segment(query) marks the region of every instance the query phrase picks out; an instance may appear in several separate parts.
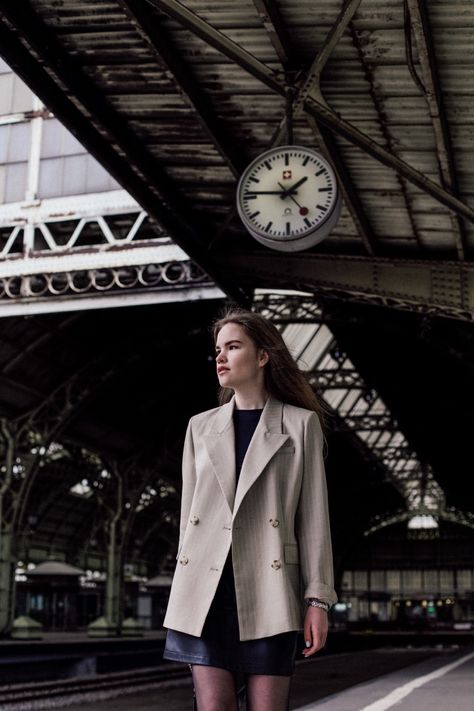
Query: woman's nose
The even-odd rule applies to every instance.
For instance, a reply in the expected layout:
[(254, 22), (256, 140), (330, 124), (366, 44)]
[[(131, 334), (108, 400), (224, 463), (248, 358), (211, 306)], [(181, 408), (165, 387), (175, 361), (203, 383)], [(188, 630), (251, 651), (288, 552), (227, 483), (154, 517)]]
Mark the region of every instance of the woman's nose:
[(223, 353), (221, 352), (219, 352), (216, 357), (217, 364), (218, 363), (223, 362), (225, 359), (225, 357)]

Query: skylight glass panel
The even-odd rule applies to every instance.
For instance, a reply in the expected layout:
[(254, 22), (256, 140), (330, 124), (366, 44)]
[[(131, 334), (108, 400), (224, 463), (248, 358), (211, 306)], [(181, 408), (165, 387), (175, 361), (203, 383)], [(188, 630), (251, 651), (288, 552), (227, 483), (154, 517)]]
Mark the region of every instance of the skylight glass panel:
[(342, 401), (347, 393), (347, 389), (332, 389), (324, 392), (324, 398), (328, 403), (332, 407), (336, 410), (338, 409), (339, 405)]
[(409, 520), (408, 525), (408, 529), (433, 529), (438, 528), (438, 523), (433, 516), (429, 515), (416, 515)]
[(314, 335), (310, 342), (302, 354), (301, 358), (304, 362), (309, 370), (314, 369), (321, 362), (327, 351), (333, 339), (332, 335), (329, 330), (325, 325), (321, 325), (318, 331)]
[(384, 414), (388, 412), (388, 411), (386, 406), (378, 396), (370, 406), (369, 409), (370, 414)]
[(329, 353), (326, 353), (321, 360), (319, 364), (319, 368), (322, 370), (330, 370), (337, 369), (338, 365), (330, 355)]
[(361, 415), (366, 413), (368, 409), (368, 404), (366, 400), (362, 397), (360, 397), (358, 401), (354, 406), (351, 414), (356, 415)]
[(359, 389), (352, 389), (347, 392), (347, 395), (344, 401), (340, 406), (341, 410), (341, 414), (348, 414), (352, 410), (354, 405), (357, 401), (360, 396), (361, 392)]
[(85, 498), (90, 498), (93, 493), (88, 481), (85, 479), (77, 483), (68, 490), (73, 495)]
[(312, 339), (318, 328), (318, 325), (312, 324), (292, 324), (285, 327), (282, 336), (287, 346), (296, 360), (300, 358), (310, 340)]

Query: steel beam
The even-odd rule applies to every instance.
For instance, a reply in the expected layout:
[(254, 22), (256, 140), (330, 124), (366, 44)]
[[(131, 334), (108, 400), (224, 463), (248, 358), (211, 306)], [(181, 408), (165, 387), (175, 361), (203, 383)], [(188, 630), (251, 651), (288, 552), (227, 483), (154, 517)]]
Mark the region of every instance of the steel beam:
[(397, 260), (385, 258), (338, 256), (307, 253), (294, 253), (289, 261), (287, 254), (256, 250), (250, 253), (244, 252), (233, 254), (232, 261), (234, 273), (240, 282), (260, 287), (283, 287), (291, 283), (294, 289), (315, 293), (323, 297), (337, 294), (341, 298), (370, 302), (409, 310), (445, 314), (449, 316), (469, 320), (474, 319), (474, 263), (446, 262), (433, 262), (417, 260)]
[(337, 45), (352, 19), (362, 0), (346, 0), (346, 1), (336, 21), (331, 28), (315, 58), (307, 74), (304, 82), (298, 91), (298, 95), (295, 105), (295, 112), (303, 109), (306, 98), (311, 94), (321, 97), (320, 81), (322, 72), (331, 54)]
[[(330, 129), (386, 166), (393, 169), (409, 181), (457, 214), (461, 215), (474, 223), (474, 209), (454, 196), (448, 191), (408, 164), (342, 118), (328, 106), (322, 96), (311, 93), (304, 99), (304, 110)], [(286, 86), (283, 78), (257, 59), (243, 48), (176, 0), (146, 0), (160, 9), (257, 78), (274, 91), (282, 96), (286, 96)]]
[[(381, 132), (385, 140), (385, 145), (392, 155), (395, 155), (395, 150), (391, 134), (385, 120), (383, 106), (377, 90), (372, 67), (366, 60), (357, 32), (351, 24), (350, 31), (353, 44), (358, 54), (359, 60), (364, 71), (369, 87), (369, 94), (373, 102)], [(421, 252), (424, 246), (422, 242), (412, 207), (411, 201), (407, 189), (407, 180), (398, 173), (396, 176), (405, 205), (413, 235), (416, 240), (418, 246)]]
[(281, 16), (280, 10), (275, 0), (253, 0), (255, 7), (281, 63), (285, 70), (290, 70), (297, 66), (291, 41), (285, 24)]
[[(54, 34), (39, 19), (11, 0), (2, 3), (0, 22), (0, 53), (19, 76), (28, 84), (34, 86), (44, 103), (54, 110), (55, 114), (69, 126), (79, 140), (161, 225), (177, 243), (211, 275), (218, 284), (239, 303), (248, 302), (248, 295), (228, 277), (223, 285), (221, 275), (214, 272), (212, 260), (207, 250), (206, 240), (207, 228), (199, 227), (199, 219), (190, 219), (190, 213), (186, 214), (186, 209), (160, 164), (140, 142), (115, 109), (107, 103), (103, 96), (83, 71), (81, 64), (64, 50)], [(73, 100), (66, 94), (65, 85), (71, 90)]]
[[(426, 3), (422, 0), (405, 0), (409, 12), (410, 24), (415, 38), (422, 75), (422, 82), (430, 116), (432, 122), (442, 185), (455, 196), (459, 198), (459, 193), (454, 162), (451, 140), (439, 81), (436, 57), (430, 29), (430, 25)], [(465, 259), (466, 232), (464, 225), (459, 216), (452, 216), (452, 221), (457, 253), (460, 260)]]
[(26, 13), (13, 0), (6, 0), (2, 5), (2, 13), (24, 38), (33, 57), (40, 57), (42, 61), (47, 63), (49, 76), (58, 84), (65, 83), (72, 90), (74, 97), (91, 124), (104, 135), (110, 144), (110, 148), (124, 160), (133, 155), (136, 177), (148, 182), (153, 174), (154, 180), (150, 187), (160, 204), (164, 226), (168, 223), (171, 234), (180, 231), (190, 235), (198, 242), (203, 241), (193, 227), (183, 219), (183, 214), (188, 208), (187, 203), (177, 198), (178, 193), (172, 181), (157, 160), (152, 157), (142, 143), (126, 124), (123, 118), (104, 98), (84, 72), (79, 61), (67, 53), (58, 41), (56, 37), (38, 18)]
[[(330, 131), (319, 126), (315, 118), (307, 114), (306, 118), (311, 129), (315, 135), (322, 152), (334, 167), (345, 204), (350, 213), (358, 233), (369, 255), (373, 255), (375, 251), (375, 241), (373, 231), (338, 147)], [(302, 111), (303, 98), (316, 84), (319, 88), (321, 72), (330, 55), (359, 5), (361, 0), (351, 0), (342, 11), (319, 51), (304, 80), (297, 92), (293, 106), (293, 117)], [(276, 3), (265, 0), (253, 0), (260, 14), (265, 11), (262, 7), (267, 8), (270, 26), (264, 22), (266, 29), (276, 50), (278, 45), (285, 47), (286, 56), (294, 57), (294, 51), (288, 34)], [(275, 139), (282, 138), (286, 127), (286, 122), (284, 119)], [(287, 69), (285, 61), (280, 57), (283, 68)]]
[(173, 80), (184, 100), (193, 110), (207, 135), (235, 177), (238, 178), (248, 163), (242, 155), (224, 132), (222, 125), (216, 118), (215, 113), (210, 101), (199, 88), (197, 83), (192, 76), (191, 67), (186, 66), (173, 47), (169, 38), (160, 26), (155, 12), (149, 4), (134, 0), (117, 0), (124, 9), (135, 30), (149, 48), (161, 66), (172, 75)]
[(339, 149), (332, 134), (327, 128), (319, 126), (315, 118), (307, 114), (307, 119), (308, 123), (316, 137), (324, 155), (328, 158), (336, 173), (344, 202), (352, 218), (358, 234), (362, 241), (369, 256), (374, 256), (376, 249), (376, 241), (374, 233), (351, 177), (343, 160)]

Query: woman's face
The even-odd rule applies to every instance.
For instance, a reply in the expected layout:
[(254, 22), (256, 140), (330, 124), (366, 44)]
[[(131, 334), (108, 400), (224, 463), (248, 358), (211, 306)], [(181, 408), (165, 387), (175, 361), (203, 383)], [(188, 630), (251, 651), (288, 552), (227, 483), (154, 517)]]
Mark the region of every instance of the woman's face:
[(263, 379), (263, 368), (268, 359), (267, 353), (261, 349), (257, 349), (254, 343), (239, 324), (232, 323), (226, 323), (219, 332), (216, 341), (216, 366), (220, 386), (237, 390), (260, 385)]

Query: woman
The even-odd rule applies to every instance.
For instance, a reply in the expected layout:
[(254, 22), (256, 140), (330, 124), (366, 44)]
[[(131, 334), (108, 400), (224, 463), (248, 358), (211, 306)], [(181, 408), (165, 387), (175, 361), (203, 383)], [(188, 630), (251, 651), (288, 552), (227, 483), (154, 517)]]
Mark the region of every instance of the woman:
[(322, 448), (323, 442), (316, 397), (292, 358), (278, 330), (260, 314), (234, 308), (213, 325), (221, 406), (190, 418), (183, 453), (183, 483), (178, 561), (164, 624), (168, 629), (164, 658), (191, 664), (198, 711), (237, 711), (235, 674), (244, 675), (249, 711), (285, 711), (288, 707), (289, 690), (296, 649), (297, 631), (303, 627), (306, 658), (324, 646), (327, 633), (327, 610), (337, 600), (333, 586), (332, 557)]

